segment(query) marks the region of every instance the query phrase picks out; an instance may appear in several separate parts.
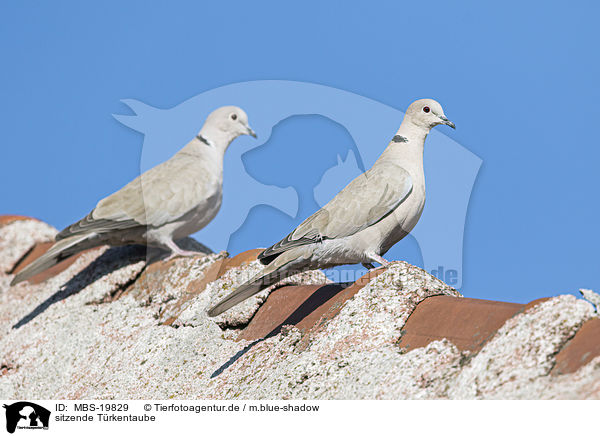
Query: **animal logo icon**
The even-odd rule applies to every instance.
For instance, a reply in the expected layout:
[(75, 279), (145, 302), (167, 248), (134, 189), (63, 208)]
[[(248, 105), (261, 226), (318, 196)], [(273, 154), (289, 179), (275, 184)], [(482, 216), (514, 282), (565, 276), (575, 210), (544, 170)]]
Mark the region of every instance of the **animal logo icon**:
[(8, 433), (14, 433), (17, 428), (22, 429), (48, 429), (50, 416), (51, 412), (45, 408), (32, 402), (21, 401), (8, 405), (4, 404), (6, 419), (6, 429)]

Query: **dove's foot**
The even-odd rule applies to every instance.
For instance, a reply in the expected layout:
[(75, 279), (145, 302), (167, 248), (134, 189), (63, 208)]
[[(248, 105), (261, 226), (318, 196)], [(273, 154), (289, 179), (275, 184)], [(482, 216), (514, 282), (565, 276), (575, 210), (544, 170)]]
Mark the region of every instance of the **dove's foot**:
[(369, 270), (373, 269), (376, 267), (371, 263), (362, 263), (362, 266)]
[(170, 249), (171, 253), (165, 260), (165, 261), (169, 261), (177, 257), (188, 257), (195, 256), (202, 253), (200, 253), (193, 251), (184, 250), (177, 246), (174, 241), (168, 241), (166, 244), (169, 249)]
[(190, 257), (195, 256), (201, 254), (201, 253), (193, 251), (182, 250), (176, 251), (178, 252), (173, 251), (165, 260), (165, 261), (169, 261), (175, 258), (180, 257)]
[(378, 263), (387, 268), (390, 264), (390, 262), (386, 260), (382, 257), (375, 253), (368, 253), (368, 257), (373, 261)]

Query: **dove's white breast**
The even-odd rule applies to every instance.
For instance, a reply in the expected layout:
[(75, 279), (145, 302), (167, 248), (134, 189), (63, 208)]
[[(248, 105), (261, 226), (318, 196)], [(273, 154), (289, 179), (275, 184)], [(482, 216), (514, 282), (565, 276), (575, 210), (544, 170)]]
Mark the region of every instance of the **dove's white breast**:
[(178, 183), (182, 183), (181, 176), (186, 179), (182, 182), (186, 185), (182, 191), (185, 195), (186, 212), (169, 223), (164, 224), (159, 228), (149, 231), (147, 237), (151, 240), (160, 240), (167, 236), (177, 240), (190, 235), (202, 229), (217, 215), (222, 203), (222, 162), (219, 162), (218, 156), (204, 154), (201, 158), (191, 156), (186, 158), (186, 167), (176, 178)]
[(389, 215), (379, 222), (352, 236), (349, 242), (352, 245), (363, 247), (364, 251), (372, 251), (378, 254), (383, 255), (395, 244), (410, 232), (418, 222), (423, 210), (425, 202), (425, 183), (422, 168), (407, 168), (413, 182), (413, 189), (407, 198)]

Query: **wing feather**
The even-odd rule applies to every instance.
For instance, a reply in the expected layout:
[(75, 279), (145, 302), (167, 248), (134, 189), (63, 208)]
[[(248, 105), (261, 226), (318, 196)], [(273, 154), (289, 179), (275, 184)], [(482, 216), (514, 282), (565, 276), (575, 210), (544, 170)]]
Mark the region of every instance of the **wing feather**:
[(411, 178), (407, 171), (394, 163), (382, 162), (356, 178), (322, 208), (302, 222), (296, 229), (283, 239), (269, 248), (259, 255), (259, 259), (271, 260), (277, 254), (298, 246), (314, 243), (327, 239), (334, 239), (349, 236), (375, 224), (392, 212), (405, 200), (412, 191), (413, 186)]
[(118, 191), (98, 202), (97, 206), (84, 218), (66, 228), (57, 235), (57, 240), (78, 234), (94, 232), (103, 233), (140, 227), (157, 227), (177, 220), (196, 207), (211, 194), (218, 184), (214, 175), (214, 169), (207, 167), (211, 164), (198, 157), (187, 155), (178, 155), (142, 174)]

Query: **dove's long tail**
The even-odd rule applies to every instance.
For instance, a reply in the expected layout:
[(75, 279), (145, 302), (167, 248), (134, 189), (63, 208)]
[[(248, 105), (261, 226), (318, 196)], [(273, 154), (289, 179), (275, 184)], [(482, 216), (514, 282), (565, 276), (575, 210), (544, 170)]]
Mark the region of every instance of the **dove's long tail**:
[(43, 271), (55, 265), (61, 261), (89, 247), (82, 247), (83, 243), (92, 235), (84, 234), (70, 237), (57, 241), (48, 251), (28, 265), (12, 279), (11, 286), (26, 280)]
[(220, 301), (208, 311), (208, 316), (216, 316), (220, 314), (248, 298), (288, 276), (304, 270), (307, 265), (303, 256), (305, 247), (298, 247), (283, 253), (270, 263), (258, 274), (247, 282), (243, 284), (229, 295)]
[(278, 269), (272, 272), (263, 273), (259, 274), (247, 282), (240, 286), (234, 291), (215, 305), (208, 311), (208, 315), (212, 317), (216, 316), (224, 312), (234, 306), (259, 292), (277, 282), (280, 281), (281, 271)]

